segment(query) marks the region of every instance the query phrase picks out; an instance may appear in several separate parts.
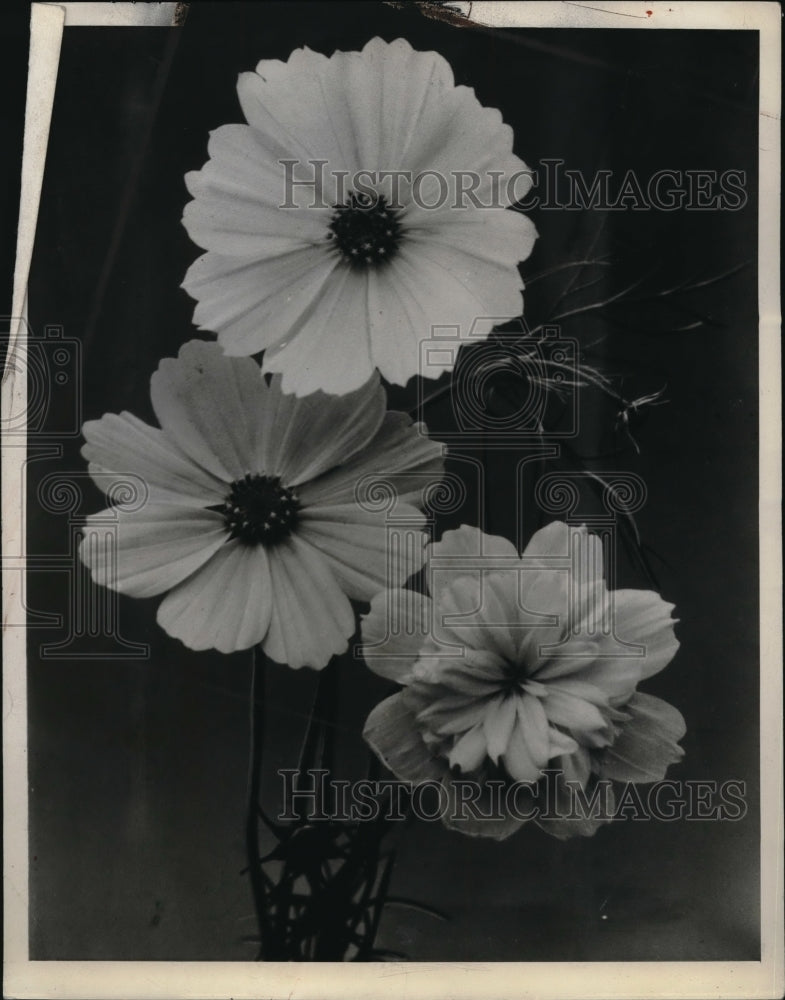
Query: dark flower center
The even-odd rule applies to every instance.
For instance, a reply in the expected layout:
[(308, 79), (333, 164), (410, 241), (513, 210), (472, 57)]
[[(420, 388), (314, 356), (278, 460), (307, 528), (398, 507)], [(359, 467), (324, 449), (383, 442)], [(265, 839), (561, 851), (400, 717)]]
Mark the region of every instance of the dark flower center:
[(327, 237), (350, 265), (359, 270), (382, 264), (394, 256), (399, 246), (402, 230), (396, 211), (390, 208), (382, 195), (373, 196), (365, 194), (351, 193), (347, 203), (336, 207), (328, 230)]
[(215, 509), (224, 516), (224, 523), (232, 538), (236, 538), (248, 545), (262, 544), (268, 546), (276, 544), (288, 536), (296, 525), (300, 506), (298, 496), (294, 490), (281, 485), (279, 477), (247, 474), (244, 478), (233, 482), (226, 500)]
[(506, 697), (513, 695), (519, 695), (523, 693), (529, 680), (529, 670), (527, 664), (523, 662), (514, 663), (506, 662), (503, 668), (503, 678), (500, 684), (500, 692)]

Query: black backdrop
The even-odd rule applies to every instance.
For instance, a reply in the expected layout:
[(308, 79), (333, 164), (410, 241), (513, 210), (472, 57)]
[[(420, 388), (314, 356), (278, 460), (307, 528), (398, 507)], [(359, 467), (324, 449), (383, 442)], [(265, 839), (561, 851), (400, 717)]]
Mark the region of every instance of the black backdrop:
[[(550, 156), (583, 173), (701, 169), (746, 171), (748, 203), (738, 212), (532, 211), (541, 237), (524, 272), (532, 274), (589, 252), (610, 254), (613, 264), (598, 293), (610, 292), (647, 273), (660, 288), (744, 269), (695, 293), (688, 307), (707, 324), (690, 332), (672, 332), (685, 318), (644, 304), (582, 320), (568, 332), (586, 342), (606, 334), (605, 368), (626, 373), (634, 394), (666, 384), (668, 402), (638, 428), (641, 456), (627, 449), (604, 464), (633, 471), (646, 481), (649, 499), (638, 517), (665, 597), (676, 604), (682, 648), (673, 664), (646, 687), (677, 705), (687, 719), (686, 758), (671, 774), (684, 780), (745, 780), (749, 812), (741, 822), (616, 823), (589, 840), (558, 843), (532, 827), (501, 844), (472, 841), (427, 822), (411, 828), (403, 839), (393, 889), (450, 912), (449, 924), (413, 912), (390, 913), (381, 928), (385, 944), (420, 960), (726, 960), (759, 958), (757, 442), (757, 33), (720, 31), (486, 30), (448, 26), (411, 11), (374, 4), (196, 4), (182, 30), (69, 28), (63, 43), (30, 292), (31, 325), (37, 337), (52, 323), (81, 347), (82, 418), (126, 408), (150, 421), (149, 375), (193, 335), (191, 300), (178, 286), (197, 253), (179, 222), (187, 196), (182, 175), (204, 163), (208, 129), (242, 118), (234, 91), (237, 73), (305, 44), (321, 51), (358, 48), (376, 34), (440, 51), (483, 103), (500, 108), (515, 134), (515, 151), (532, 166)], [(66, 639), (64, 628), (31, 628), (28, 658), (32, 959), (250, 959), (254, 926), (242, 851), (249, 654), (192, 653), (156, 628), (154, 601), (121, 600), (118, 614), (125, 641), (149, 644), (148, 658), (92, 659), (83, 652), (117, 652), (116, 641), (81, 637), (70, 660), (42, 654), (41, 645)], [(37, 489), (50, 474), (83, 472), (79, 436), (51, 437), (75, 424), (73, 396), (54, 394), (45, 425), (30, 444), (28, 551), (55, 559), (67, 553), (70, 514), (42, 508)], [(275, 768), (291, 765), (313, 688), (314, 674), (280, 669), (270, 677), (266, 799), (273, 802), (278, 790)], [(360, 665), (348, 663), (341, 679), (343, 768), (350, 775), (363, 752), (359, 731), (366, 712), (386, 689)], [(68, 615), (68, 574), (49, 571), (30, 573), (29, 608)], [(539, 281), (526, 297), (528, 316), (547, 313), (555, 287)], [(99, 491), (81, 478), (78, 514), (103, 507)], [(497, 490), (494, 530), (509, 533), (516, 517)], [(34, 457), (37, 444), (51, 439), (63, 446), (58, 457)], [(394, 405), (412, 404), (412, 387), (390, 394)], [(632, 562), (622, 570), (632, 585), (645, 586)], [(472, 494), (454, 520), (472, 520)]]

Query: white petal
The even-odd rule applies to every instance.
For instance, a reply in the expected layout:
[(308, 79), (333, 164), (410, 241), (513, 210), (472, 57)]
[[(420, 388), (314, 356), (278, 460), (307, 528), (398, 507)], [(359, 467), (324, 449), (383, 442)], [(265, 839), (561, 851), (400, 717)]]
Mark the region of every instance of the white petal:
[(373, 598), (369, 612), (361, 618), (361, 638), (363, 645), (361, 651), (366, 663), (374, 673), (402, 684), (406, 684), (429, 630), (432, 611), (430, 598), (410, 589), (383, 590)]
[(295, 329), (288, 341), (265, 352), (263, 371), (283, 373), (283, 390), (302, 396), (322, 388), (327, 393), (346, 393), (357, 389), (373, 375), (374, 369), (369, 339), (367, 292), (367, 276), (342, 265), (332, 272), (326, 284), (317, 308), (310, 312)]
[(346, 594), (356, 600), (369, 600), (385, 587), (398, 587), (422, 567), (428, 538), (419, 528), (424, 527), (425, 517), (415, 508), (401, 504), (396, 510), (399, 517), (406, 519), (405, 526), (392, 530), (383, 513), (367, 512), (353, 504), (329, 507), (314, 507), (302, 511), (297, 535), (320, 551)]
[(580, 750), (579, 745), (572, 737), (550, 725), (548, 728), (548, 759), (551, 760), (558, 756), (574, 754)]
[(519, 616), (517, 606), (518, 572), (510, 571), (460, 577), (453, 580), (439, 592), (437, 604), (438, 625), (458, 641), (476, 650), (487, 650), (508, 663), (516, 662), (518, 642), (515, 628)]
[(263, 642), (263, 650), (273, 659), (294, 668), (308, 666), (319, 669), (325, 666), (333, 655), (345, 651), (355, 628), (354, 614), (348, 599), (342, 592), (329, 568), (317, 551), (293, 536), (269, 550), (273, 592), (273, 607), (269, 630)]
[(557, 689), (555, 685), (548, 684), (548, 696), (544, 700), (544, 709), (549, 721), (568, 730), (582, 745), (597, 747), (606, 745), (609, 741), (607, 736), (608, 722), (606, 718), (597, 706), (583, 699)]
[(333, 105), (340, 103), (342, 96), (327, 87), (331, 60), (306, 48), (293, 51), (287, 63), (276, 60), (263, 60), (257, 65), (255, 73), (242, 73), (238, 81), (238, 95), (244, 114), (272, 156), (296, 156), (304, 160), (325, 159), (329, 161), (328, 170), (352, 169), (351, 163), (346, 161), (342, 149), (343, 136), (336, 135), (331, 111)]
[[(533, 678), (539, 679), (542, 665), (548, 662), (551, 655), (549, 647), (561, 643), (569, 628), (570, 595), (569, 578), (567, 571), (554, 568), (546, 570), (531, 568), (529, 561), (524, 561), (520, 598), (523, 608), (518, 619), (524, 624), (519, 633), (519, 650), (518, 657), (527, 663)], [(568, 657), (559, 655), (558, 662), (576, 663), (576, 655)]]
[(348, 461), (374, 438), (382, 423), (385, 412), (385, 394), (377, 377), (371, 378), (354, 391), (344, 396), (331, 396), (319, 391), (303, 397), (284, 392), (281, 379), (273, 377), (265, 399), (264, 445), (261, 460), (263, 468), (279, 476), (291, 487), (299, 486)]
[(447, 771), (446, 764), (432, 755), (422, 738), (413, 713), (401, 693), (388, 698), (374, 708), (367, 719), (362, 735), (385, 765), (401, 780), (419, 783), (430, 780), (437, 780)]
[(197, 465), (170, 442), (162, 431), (148, 425), (128, 412), (117, 414), (106, 414), (99, 420), (86, 421), (82, 429), (86, 443), (82, 449), (82, 454), (89, 464), (89, 470), (99, 488), (105, 493), (127, 480), (128, 474), (139, 477), (147, 486), (150, 503), (174, 503), (184, 506), (203, 507), (219, 503), (226, 497), (226, 484)]
[(467, 698), (481, 701), (485, 705), (487, 698), (497, 693), (503, 683), (505, 665), (503, 660), (491, 652), (452, 647), (451, 655), (432, 655), (431, 650), (434, 644), (433, 635), (425, 644), (423, 655), (414, 668), (414, 677), (429, 683), (442, 685), (444, 689), (457, 693), (455, 702), (460, 703)]
[(80, 558), (90, 568), (94, 582), (134, 597), (148, 597), (165, 592), (196, 571), (226, 542), (228, 536), (221, 516), (213, 511), (182, 507), (171, 504), (148, 504), (139, 510), (129, 514), (113, 508), (88, 517), (80, 549)]
[(151, 397), (154, 409), (163, 429), (182, 451), (215, 476), (228, 482), (258, 471), (256, 467), (263, 422), (266, 389), (257, 364), (251, 358), (227, 358), (218, 345), (191, 340), (181, 348), (177, 359), (163, 359), (151, 380)]
[(632, 695), (639, 680), (639, 669), (635, 658), (610, 658), (600, 654), (602, 644), (592, 643), (595, 654), (591, 656), (575, 655), (554, 657), (546, 662), (542, 667), (536, 670), (535, 679), (542, 682), (552, 682), (558, 679), (570, 679), (566, 689), (570, 689), (569, 684), (589, 685), (601, 693), (609, 704), (623, 703)]
[(448, 755), (449, 764), (451, 768), (459, 768), (462, 773), (468, 773), (478, 769), (487, 756), (488, 748), (481, 722), (458, 738)]
[[(482, 727), (488, 708), (487, 698), (479, 698), (474, 693), (469, 696), (450, 694), (436, 699), (428, 706), (417, 713), (418, 723), (426, 727), (431, 732), (439, 736), (456, 736), (476, 727)], [(427, 694), (419, 685), (415, 690), (425, 695)], [(485, 739), (483, 735), (483, 748), (485, 745)]]
[(410, 232), (403, 236), (396, 258), (397, 271), (408, 292), (430, 318), (431, 327), (457, 327), (457, 337), (474, 343), (489, 333), (495, 325), (520, 315), (523, 309), (522, 290), (523, 284), (517, 269), (513, 264), (505, 268), (479, 261), (463, 251), (432, 243), (427, 232), (418, 233)]
[(461, 570), (464, 565), (464, 557), (476, 558), (480, 556), (487, 557), (491, 568), (496, 568), (517, 562), (518, 554), (513, 543), (504, 537), (485, 534), (481, 529), (463, 524), (460, 528), (445, 531), (440, 540), (431, 546), (430, 555), (444, 561), (455, 560), (456, 569)]
[[(499, 799), (491, 796), (487, 789), (482, 789), (479, 799), (467, 803), (458, 789), (466, 779), (459, 776), (454, 779), (448, 774), (441, 781), (447, 793), (446, 807), (442, 816), (442, 821), (446, 827), (472, 837), (485, 837), (500, 841), (506, 839), (522, 827), (526, 821), (511, 815), (499, 815)], [(521, 788), (516, 791), (516, 801), (518, 808), (529, 809), (534, 803), (522, 805)]]
[[(513, 132), (510, 126), (503, 123), (501, 114), (497, 109), (482, 107), (471, 88), (460, 86), (437, 96), (427, 130), (421, 125), (407, 151), (407, 165), (415, 172), (430, 169), (437, 170), (448, 178), (451, 197), (457, 185), (455, 171), (470, 170), (481, 177), (481, 184), (474, 189), (483, 204), (489, 204), (493, 180), (488, 171), (495, 170), (501, 171), (507, 176), (526, 171), (526, 165), (512, 152)], [(529, 172), (515, 184), (514, 197), (521, 199), (533, 182)], [(497, 187), (501, 204), (507, 204), (512, 191), (507, 191), (506, 176)]]
[(535, 762), (541, 767), (545, 767), (548, 761), (550, 748), (548, 719), (542, 703), (539, 698), (527, 694), (516, 699), (516, 706), (520, 729), (525, 737)]
[(665, 701), (638, 691), (625, 707), (631, 718), (621, 726), (619, 735), (612, 745), (605, 750), (600, 760), (600, 772), (603, 777), (621, 781), (650, 782), (662, 780), (669, 766), (683, 758), (684, 752), (677, 742), (686, 734), (686, 725), (680, 712)]
[(489, 708), (485, 716), (484, 725), (489, 757), (496, 763), (505, 751), (517, 717), (516, 702), (516, 697), (499, 697)]
[(245, 125), (234, 124), (220, 127), (211, 133), (208, 149), (209, 159), (200, 171), (186, 175), (186, 183), (195, 200), (185, 207), (183, 222), (192, 240), (200, 246), (231, 257), (254, 256), (266, 257), (274, 247), (279, 253), (302, 248), (323, 240), (329, 221), (329, 208), (311, 207), (281, 208), (294, 200), (287, 186), (286, 170), (266, 149), (257, 131)]
[(443, 445), (430, 439), (425, 424), (412, 422), (408, 414), (387, 411), (377, 433), (362, 450), (355, 453), (353, 457), (304, 485), (300, 493), (304, 504), (333, 504), (356, 500), (358, 488), (363, 480), (367, 482), (366, 492), (374, 482), (389, 484), (397, 494), (398, 502), (406, 502), (421, 507), (429, 492), (436, 487), (443, 473)]
[(602, 543), (598, 536), (588, 532), (585, 525), (570, 525), (560, 521), (554, 521), (536, 531), (524, 549), (524, 558), (534, 566), (548, 567), (554, 560), (574, 556), (576, 563), (587, 567), (588, 578), (601, 580), (603, 573), (603, 554)]
[[(606, 784), (599, 792), (599, 816), (579, 815), (569, 818), (572, 808), (577, 808), (577, 802), (571, 798), (569, 787), (566, 783), (584, 788), (590, 783), (591, 771), (591, 759), (588, 752), (582, 748), (575, 752), (559, 757), (554, 763), (554, 768), (560, 768), (563, 772), (558, 781), (555, 807), (561, 818), (548, 819), (538, 818), (535, 822), (547, 833), (561, 840), (565, 840), (578, 836), (593, 836), (601, 825), (612, 820), (615, 807), (613, 789)], [(589, 794), (590, 802), (593, 790)]]
[[(616, 637), (623, 642), (644, 645), (644, 657), (629, 658), (626, 662), (637, 667), (641, 680), (662, 670), (674, 657), (679, 647), (679, 643), (674, 634), (675, 620), (670, 616), (675, 606), (665, 601), (653, 591), (635, 590), (616, 590), (611, 592), (612, 614)], [(611, 659), (616, 643), (607, 651), (600, 642), (600, 650)]]
[(373, 362), (387, 381), (396, 385), (405, 385), (412, 376), (421, 373), (421, 344), (432, 337), (432, 325), (428, 320), (423, 296), (415, 297), (407, 287), (407, 277), (396, 256), (390, 262), (368, 273), (368, 312)]
[(503, 755), (503, 762), (505, 768), (513, 780), (523, 782), (533, 782), (539, 779), (541, 772), (542, 766), (535, 758), (532, 746), (529, 741), (519, 718), (513, 728)]
[(249, 648), (262, 640), (268, 628), (272, 605), (272, 589), (267, 555), (263, 546), (247, 546), (234, 539), (220, 549), (207, 564), (169, 593), (159, 607), (157, 621), (167, 632), (190, 648), (198, 650), (214, 648), (225, 654)]
[(527, 216), (515, 211), (470, 209), (463, 211), (441, 214), (427, 220), (423, 219), (422, 229), (417, 231), (416, 245), (422, 239), (435, 253), (444, 251), (447, 259), (459, 266), (460, 257), (466, 256), (481, 273), (497, 273), (500, 280), (505, 275), (509, 276), (519, 261), (527, 259), (531, 253), (537, 236), (535, 226)]
[(215, 332), (228, 355), (245, 356), (286, 342), (321, 304), (321, 296), (339, 260), (329, 249), (319, 246), (278, 253), (266, 259), (224, 256), (212, 251), (197, 259), (187, 271), (182, 287), (198, 302), (194, 311), (194, 322), (201, 329)]
[[(376, 119), (380, 126), (378, 139), (380, 164), (384, 167), (401, 164), (408, 167), (412, 160), (413, 145), (429, 133), (438, 116), (443, 113), (443, 97), (454, 84), (453, 74), (448, 62), (436, 52), (417, 52), (403, 39), (397, 39), (388, 44), (375, 37), (366, 45), (362, 54), (364, 60), (379, 68), (379, 84), (375, 92), (377, 102)], [(364, 120), (371, 114), (372, 106), (366, 105)], [(367, 148), (362, 151), (368, 156), (374, 150)]]

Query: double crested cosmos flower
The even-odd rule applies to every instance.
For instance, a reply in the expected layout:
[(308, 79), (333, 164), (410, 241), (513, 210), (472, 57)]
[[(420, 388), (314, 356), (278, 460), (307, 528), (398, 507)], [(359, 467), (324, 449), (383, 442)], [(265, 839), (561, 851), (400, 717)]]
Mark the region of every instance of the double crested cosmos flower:
[(139, 509), (113, 507), (89, 517), (79, 554), (98, 583), (137, 598), (166, 594), (156, 613), (160, 626), (192, 648), (230, 652), (259, 644), (272, 659), (294, 666), (324, 667), (332, 655), (345, 650), (356, 625), (350, 599), (368, 601), (394, 578), (400, 584), (421, 567), (425, 541), (393, 562), (388, 557), (386, 514), (357, 499), (357, 485), (366, 477), (381, 476), (397, 484), (398, 510), (416, 532), (426, 521), (419, 507), (424, 487), (442, 474), (441, 446), (429, 440), (422, 424), (413, 424), (405, 414), (385, 411), (385, 392), (376, 378), (344, 397), (316, 393), (302, 398), (282, 393), (278, 377), (267, 381), (253, 359), (226, 357), (218, 345), (191, 340), (174, 359), (164, 359), (151, 379), (151, 399), (160, 430), (125, 412), (85, 423), (83, 453), (98, 486), (108, 494), (130, 474), (143, 481), (148, 496)]
[[(650, 782), (662, 779), (668, 766), (683, 756), (677, 742), (686, 732), (680, 712), (660, 699), (636, 690), (639, 682), (665, 668), (678, 648), (670, 606), (651, 590), (609, 590), (603, 580), (602, 543), (586, 531), (555, 522), (535, 534), (521, 558), (509, 541), (466, 526), (446, 533), (429, 551), (431, 591), (430, 598), (405, 590), (378, 594), (361, 626), (366, 661), (373, 671), (404, 686), (372, 710), (364, 730), (367, 741), (398, 778), (415, 783), (438, 781), (454, 796), (453, 775), (536, 784), (546, 768), (561, 769), (559, 800), (566, 805), (567, 781), (585, 790), (596, 781)], [(513, 814), (491, 820), (445, 816), (445, 821), (466, 833), (503, 838), (525, 821)], [(600, 819), (540, 818), (539, 824), (557, 837), (594, 833)]]
[(344, 393), (361, 387), (377, 367), (385, 380), (400, 385), (419, 372), (435, 378), (455, 362), (443, 351), (443, 360), (421, 367), (421, 345), (436, 327), (456, 329), (458, 338), (486, 336), (495, 324), (522, 314), (522, 282), (516, 265), (530, 254), (537, 233), (529, 219), (506, 206), (524, 196), (531, 183), (524, 163), (512, 152), (513, 134), (498, 110), (481, 106), (472, 89), (456, 85), (448, 62), (435, 52), (415, 52), (403, 38), (389, 44), (376, 37), (359, 52), (337, 52), (330, 58), (306, 49), (294, 50), (287, 63), (268, 59), (239, 77), (238, 95), (247, 123), (223, 125), (210, 134), (207, 164), (185, 178), (192, 197), (182, 220), (192, 240), (207, 251), (190, 268), (182, 285), (197, 302), (193, 321), (202, 329), (216, 333), (226, 353), (237, 357), (264, 351), (263, 370), (281, 373), (283, 391)]

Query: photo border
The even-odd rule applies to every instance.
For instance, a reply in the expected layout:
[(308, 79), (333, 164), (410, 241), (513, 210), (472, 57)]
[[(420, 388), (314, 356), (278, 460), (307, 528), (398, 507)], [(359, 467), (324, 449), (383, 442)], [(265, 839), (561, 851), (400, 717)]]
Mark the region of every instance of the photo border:
[[(779, 250), (780, 246), (780, 187), (781, 8), (774, 2), (709, 3), (605, 2), (602, 6), (577, 2), (481, 2), (423, 6), (431, 16), (494, 27), (690, 29), (739, 29), (760, 31), (759, 228), (760, 527), (761, 953), (760, 962), (553, 962), (379, 963), (97, 962), (29, 961), (28, 952), (27, 710), (25, 628), (4, 627), (4, 997), (98, 998), (253, 997), (326, 1000), (355, 997), (511, 998), (780, 997), (785, 989), (783, 963), (782, 708), (781, 411)], [(21, 199), (9, 358), (2, 386), (2, 415), (24, 411), (27, 393), (26, 377), (15, 377), (12, 355), (26, 328), (27, 286), (63, 30), (75, 25), (171, 26), (181, 23), (184, 5), (172, 3), (35, 3), (31, 5), (31, 37)], [(22, 435), (2, 448), (2, 538), (4, 555), (18, 555), (24, 568), (24, 520), (17, 501), (25, 496), (24, 467), (25, 439)], [(25, 608), (24, 574), (3, 564), (4, 621)]]

